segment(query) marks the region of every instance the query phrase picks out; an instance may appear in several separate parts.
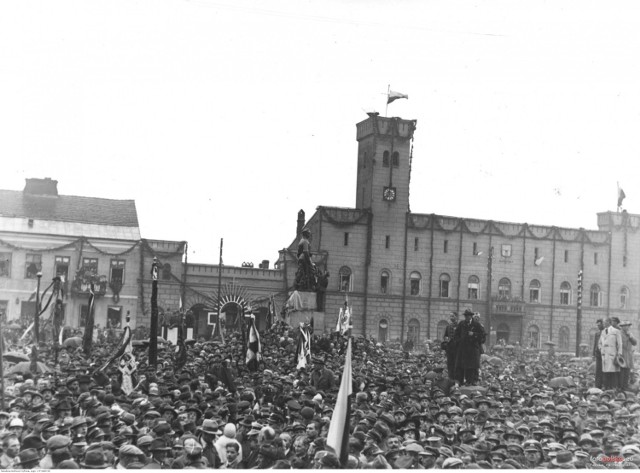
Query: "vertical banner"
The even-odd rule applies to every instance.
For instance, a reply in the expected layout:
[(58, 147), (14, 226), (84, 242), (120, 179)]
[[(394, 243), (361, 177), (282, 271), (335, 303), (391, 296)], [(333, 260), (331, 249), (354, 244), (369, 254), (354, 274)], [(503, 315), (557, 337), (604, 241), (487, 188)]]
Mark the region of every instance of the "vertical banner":
[(85, 323), (85, 328), (83, 340), (83, 350), (86, 356), (90, 354), (92, 346), (94, 325), (94, 306), (95, 296), (94, 285), (92, 281), (90, 284), (89, 293), (88, 310), (87, 317)]
[(155, 374), (157, 367), (157, 361), (158, 315), (157, 294), (158, 296), (158, 279), (159, 265), (157, 257), (154, 257), (153, 263), (151, 269), (152, 284), (151, 299), (151, 314), (150, 327), (149, 350), (149, 366)]

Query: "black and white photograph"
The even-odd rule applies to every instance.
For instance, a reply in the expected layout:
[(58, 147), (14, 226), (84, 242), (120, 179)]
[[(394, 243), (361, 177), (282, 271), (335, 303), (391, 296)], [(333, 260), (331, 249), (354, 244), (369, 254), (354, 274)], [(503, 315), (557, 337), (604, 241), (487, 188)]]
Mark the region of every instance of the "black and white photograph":
[(0, 7), (0, 470), (127, 469), (471, 469), (640, 469), (640, 346), (640, 4), (632, 1), (576, 0), (5, 0)]

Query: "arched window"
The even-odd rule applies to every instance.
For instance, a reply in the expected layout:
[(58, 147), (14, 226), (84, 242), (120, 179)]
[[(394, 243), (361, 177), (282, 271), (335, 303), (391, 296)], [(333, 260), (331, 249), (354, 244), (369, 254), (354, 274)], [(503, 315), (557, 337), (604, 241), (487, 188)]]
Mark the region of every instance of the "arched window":
[(599, 286), (597, 284), (593, 284), (590, 289), (590, 305), (593, 307), (600, 307), (602, 304), (602, 293)]
[(390, 272), (387, 270), (382, 270), (380, 274), (380, 291), (382, 294), (386, 294), (390, 293), (390, 283), (391, 279)]
[(443, 341), (444, 337), (445, 331), (449, 323), (447, 320), (442, 320), (438, 322), (437, 327), (437, 340), (442, 341)]
[(559, 349), (562, 350), (568, 350), (570, 347), (570, 331), (568, 327), (564, 326), (562, 326), (559, 331)]
[(527, 334), (527, 348), (540, 349), (540, 332), (538, 326), (534, 325), (530, 325), (528, 329)]
[(450, 285), (450, 281), (451, 279), (449, 275), (445, 273), (444, 273), (440, 275), (439, 282), (439, 291), (440, 297), (445, 298), (446, 298), (450, 297), (449, 292)]
[(350, 292), (352, 289), (352, 272), (350, 268), (344, 265), (339, 271), (339, 291), (344, 292)]
[(510, 298), (511, 294), (511, 283), (509, 279), (507, 278), (503, 278), (499, 280), (498, 291), (498, 295), (500, 298), (504, 298), (506, 299)]
[(382, 343), (386, 342), (388, 338), (388, 323), (387, 319), (382, 319), (379, 321), (378, 332), (378, 341)]
[(385, 167), (389, 167), (389, 151), (384, 151), (383, 154), (383, 166)]
[(510, 332), (510, 327), (507, 323), (502, 323), (498, 325), (496, 333), (497, 339), (499, 343), (501, 341), (499, 340), (504, 340), (505, 344), (509, 342)]
[(420, 294), (421, 286), (421, 276), (419, 272), (415, 271), (410, 274), (410, 293), (412, 296), (416, 296)]
[(399, 154), (396, 150), (392, 155), (392, 166), (395, 167), (399, 167)]
[(468, 299), (475, 300), (479, 299), (479, 290), (480, 292), (479, 283), (479, 279), (477, 276), (473, 275), (469, 277), (468, 282)]
[(171, 278), (171, 265), (167, 263), (166, 262), (163, 266), (162, 271), (162, 279), (165, 280), (170, 280)]
[(530, 288), (530, 302), (533, 303), (539, 303), (541, 302), (540, 295), (541, 285), (539, 281), (535, 279), (530, 282), (529, 290)]
[(413, 342), (414, 348), (419, 340), (419, 329), (420, 325), (417, 319), (414, 318), (409, 321), (408, 325), (407, 340)]
[(623, 286), (620, 291), (620, 309), (626, 309), (628, 305), (630, 295), (628, 287), (624, 286)]
[(570, 305), (571, 303), (571, 285), (567, 282), (565, 281), (561, 283), (560, 288), (560, 304), (563, 305)]

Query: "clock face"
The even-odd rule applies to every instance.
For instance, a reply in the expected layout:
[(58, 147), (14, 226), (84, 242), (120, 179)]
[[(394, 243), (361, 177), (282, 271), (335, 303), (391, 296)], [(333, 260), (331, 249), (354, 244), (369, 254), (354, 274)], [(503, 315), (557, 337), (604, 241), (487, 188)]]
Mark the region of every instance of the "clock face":
[(394, 187), (385, 187), (383, 193), (383, 199), (387, 201), (394, 201), (396, 197), (396, 188)]

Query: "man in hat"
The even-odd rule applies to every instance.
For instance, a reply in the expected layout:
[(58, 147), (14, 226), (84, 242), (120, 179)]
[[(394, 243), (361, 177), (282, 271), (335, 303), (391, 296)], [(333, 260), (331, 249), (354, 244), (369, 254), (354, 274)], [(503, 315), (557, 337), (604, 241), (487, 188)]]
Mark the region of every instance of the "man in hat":
[(628, 389), (630, 383), (634, 381), (630, 379), (634, 367), (633, 356), (634, 348), (638, 343), (635, 337), (630, 332), (631, 321), (625, 321), (620, 324), (623, 351), (622, 349), (622, 355), (626, 363), (626, 367), (621, 367), (620, 380), (621, 386), (619, 387), (623, 390)]
[(156, 470), (168, 468), (168, 464), (167, 460), (168, 454), (171, 450), (171, 447), (167, 446), (166, 442), (161, 439), (153, 439), (149, 447), (149, 451), (151, 452), (151, 458), (149, 462), (145, 465), (143, 469), (156, 469)]
[(604, 329), (604, 324), (602, 319), (597, 319), (596, 324), (598, 330), (595, 334), (594, 339), (594, 344), (592, 354), (596, 364), (595, 381), (595, 386), (598, 388), (602, 388), (602, 357), (600, 349), (599, 341), (601, 334)]
[(454, 339), (455, 331), (458, 324), (458, 312), (451, 312), (449, 323), (445, 329), (441, 348), (445, 351), (447, 359), (447, 370), (449, 379), (454, 380), (455, 378), (455, 365), (457, 348)]
[(200, 439), (200, 443), (203, 449), (202, 455), (207, 460), (210, 467), (216, 469), (220, 468), (222, 462), (218, 454), (215, 444), (218, 437), (222, 433), (217, 422), (212, 419), (205, 419), (200, 428), (201, 434)]
[(468, 309), (464, 313), (465, 318), (456, 328), (454, 337), (454, 341), (457, 345), (456, 356), (456, 378), (460, 384), (475, 385), (478, 379), (480, 364), (481, 346), (485, 340), (485, 336), (484, 331), (479, 323), (473, 321), (474, 313)]
[(311, 382), (312, 386), (318, 390), (327, 391), (331, 390), (335, 384), (335, 377), (332, 371), (325, 367), (325, 363), (323, 359), (318, 357), (314, 359), (314, 366), (313, 371), (311, 375)]
[(616, 360), (618, 356), (622, 355), (622, 340), (621, 331), (616, 327), (620, 320), (615, 317), (607, 317), (604, 322), (604, 329), (600, 336), (599, 345), (601, 353), (603, 376), (603, 385), (604, 389), (618, 389), (620, 384), (619, 380), (620, 368)]

